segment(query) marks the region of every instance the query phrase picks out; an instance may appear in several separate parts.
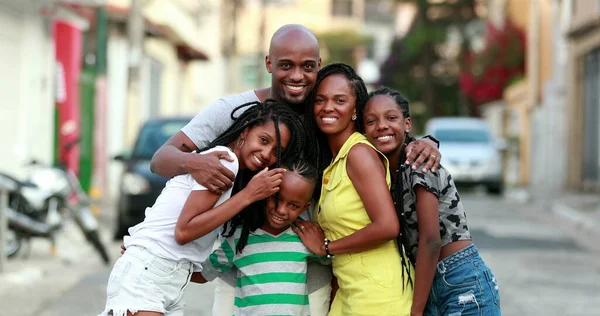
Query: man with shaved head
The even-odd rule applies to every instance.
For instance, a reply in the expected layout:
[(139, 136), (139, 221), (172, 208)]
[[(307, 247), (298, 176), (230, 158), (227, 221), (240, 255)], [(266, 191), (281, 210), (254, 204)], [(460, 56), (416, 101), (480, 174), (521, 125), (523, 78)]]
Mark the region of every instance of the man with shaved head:
[(234, 177), (232, 172), (219, 163), (219, 159), (230, 159), (228, 154), (224, 152), (215, 152), (209, 155), (194, 155), (189, 152), (205, 147), (219, 135), (223, 133), (233, 122), (230, 116), (233, 109), (242, 104), (254, 101), (263, 101), (270, 98), (290, 106), (300, 113), (304, 110), (304, 101), (315, 84), (317, 73), (321, 66), (318, 41), (314, 34), (303, 25), (291, 24), (282, 27), (276, 31), (271, 40), (269, 54), (265, 57), (266, 67), (272, 78), (272, 87), (248, 91), (238, 94), (224, 97), (214, 102), (202, 111), (178, 133), (168, 140), (154, 155), (151, 162), (151, 169), (154, 173), (169, 178), (177, 175), (189, 173), (202, 185), (214, 193), (220, 193), (231, 187)]
[[(151, 162), (151, 170), (158, 175), (168, 178), (183, 174), (191, 174), (198, 183), (216, 194), (221, 194), (231, 186), (234, 179), (234, 174), (220, 163), (219, 159), (232, 160), (226, 152), (214, 152), (210, 154), (198, 155), (191, 152), (208, 146), (210, 142), (229, 128), (233, 122), (230, 116), (232, 110), (238, 106), (249, 102), (266, 100), (271, 98), (291, 107), (301, 114), (305, 111), (305, 100), (315, 85), (317, 74), (321, 66), (318, 40), (312, 32), (302, 25), (291, 24), (283, 26), (273, 34), (270, 44), (269, 53), (265, 58), (266, 69), (271, 75), (271, 87), (241, 93), (224, 97), (212, 103), (198, 114), (179, 132), (168, 140), (154, 155)], [(315, 316), (326, 315), (329, 309), (331, 286), (331, 271), (329, 267), (314, 263), (308, 264), (307, 282), (311, 315)], [(233, 315), (236, 271), (231, 271), (218, 281), (213, 308), (213, 315)], [(413, 147), (411, 161), (426, 148), (434, 147), (433, 142), (417, 142), (419, 145)], [(428, 156), (418, 157), (422, 161)]]
[(321, 60), (319, 56), (319, 46), (318, 41), (314, 34), (303, 26), (297, 25), (286, 25), (277, 30), (273, 36), (270, 43), (269, 53), (266, 57), (266, 65), (268, 72), (272, 74), (271, 89), (271, 97), (294, 106), (297, 110), (302, 110), (301, 105), (315, 84), (317, 73), (321, 65)]

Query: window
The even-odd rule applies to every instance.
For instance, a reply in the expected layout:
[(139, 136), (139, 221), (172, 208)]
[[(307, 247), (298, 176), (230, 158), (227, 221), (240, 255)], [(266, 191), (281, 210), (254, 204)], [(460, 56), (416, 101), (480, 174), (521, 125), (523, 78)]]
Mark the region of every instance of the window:
[(364, 15), (365, 21), (383, 24), (392, 24), (395, 19), (395, 14), (394, 5), (393, 1), (383, 0), (365, 0), (364, 9)]
[(353, 4), (352, 0), (332, 0), (332, 15), (335, 16), (348, 16), (346, 17), (352, 16), (353, 12)]
[[(263, 63), (259, 64), (259, 60), (257, 56), (248, 55), (241, 58), (240, 78), (239, 84), (245, 87), (258, 88), (262, 87), (264, 85), (270, 85), (270, 77)], [(259, 71), (263, 72), (262, 78), (262, 82), (258, 82), (258, 73)]]
[(489, 135), (487, 131), (483, 130), (473, 129), (449, 128), (443, 128), (435, 130), (435, 137), (442, 143), (456, 143), (454, 142), (463, 143), (489, 143), (491, 140)]
[(158, 149), (161, 146), (172, 136), (174, 135), (189, 122), (189, 119), (184, 119), (180, 120), (159, 120), (149, 121), (143, 125), (139, 133), (134, 149), (133, 156), (136, 158), (141, 158), (150, 159)]

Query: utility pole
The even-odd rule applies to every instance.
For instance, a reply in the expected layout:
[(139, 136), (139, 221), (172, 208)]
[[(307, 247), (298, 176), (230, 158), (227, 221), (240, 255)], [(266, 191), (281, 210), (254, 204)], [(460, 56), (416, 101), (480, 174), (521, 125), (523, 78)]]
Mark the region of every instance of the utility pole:
[(129, 49), (128, 95), (126, 118), (126, 127), (125, 134), (127, 143), (132, 142), (137, 125), (131, 121), (139, 114), (141, 107), (142, 94), (141, 83), (141, 69), (144, 53), (143, 47), (144, 41), (145, 27), (142, 12), (142, 8), (143, 0), (131, 0), (131, 5), (128, 17), (127, 26), (127, 30)]
[(5, 244), (7, 239), (7, 229), (8, 231), (6, 216), (6, 210), (8, 207), (8, 189), (9, 191), (8, 183), (5, 183), (5, 178), (0, 178), (0, 274), (4, 272), (5, 268), (6, 254)]
[(221, 25), (222, 27), (225, 39), (223, 43), (223, 54), (226, 60), (227, 75), (233, 80), (226, 80), (227, 84), (226, 88), (228, 93), (233, 92), (236, 88), (236, 82), (238, 79), (234, 61), (237, 54), (237, 19), (239, 10), (241, 5), (240, 0), (229, 0), (223, 2), (222, 6), (223, 14), (225, 18)]
[(265, 32), (266, 24), (265, 20), (266, 16), (266, 0), (261, 0), (261, 7), (260, 5), (261, 15), (260, 22), (258, 31), (257, 52), (256, 82), (257, 84), (256, 88), (262, 87), (264, 79), (265, 69), (263, 68), (265, 56), (264, 50)]

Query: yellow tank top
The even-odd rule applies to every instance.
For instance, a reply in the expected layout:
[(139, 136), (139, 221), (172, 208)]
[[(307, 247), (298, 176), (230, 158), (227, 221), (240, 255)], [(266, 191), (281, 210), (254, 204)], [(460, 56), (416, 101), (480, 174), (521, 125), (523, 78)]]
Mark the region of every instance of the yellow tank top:
[[(363, 203), (353, 184), (348, 175), (346, 166), (348, 154), (351, 148), (357, 144), (364, 144), (376, 150), (375, 148), (362, 134), (355, 132), (346, 141), (333, 161), (324, 171), (322, 183), (321, 194), (318, 205), (316, 209), (318, 222), (323, 229), (330, 240), (336, 240), (352, 234), (371, 223)], [(380, 153), (386, 169), (386, 183), (390, 186), (389, 164), (387, 159), (384, 155)]]

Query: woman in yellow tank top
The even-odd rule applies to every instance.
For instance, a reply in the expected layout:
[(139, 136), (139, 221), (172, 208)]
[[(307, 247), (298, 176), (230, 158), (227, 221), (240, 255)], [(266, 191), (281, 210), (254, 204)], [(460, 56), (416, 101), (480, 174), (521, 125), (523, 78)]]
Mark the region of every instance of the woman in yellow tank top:
[(410, 315), (413, 291), (408, 274), (402, 266), (402, 259), (396, 241), (399, 231), (399, 223), (389, 190), (390, 180), (387, 159), (373, 147), (363, 135), (357, 132), (357, 127), (362, 125), (361, 118), (356, 116), (357, 108), (364, 107), (367, 97), (366, 87), (361, 79), (350, 66), (343, 64), (332, 64), (322, 69), (317, 77), (316, 90), (312, 95), (314, 100), (314, 120), (323, 137), (320, 141), (328, 143), (332, 160), (330, 165), (324, 170), (320, 197), (315, 216), (326, 238), (321, 240), (314, 226), (301, 227), (297, 231), (304, 242), (314, 253), (332, 258), (333, 270), (339, 286), (328, 315)]

